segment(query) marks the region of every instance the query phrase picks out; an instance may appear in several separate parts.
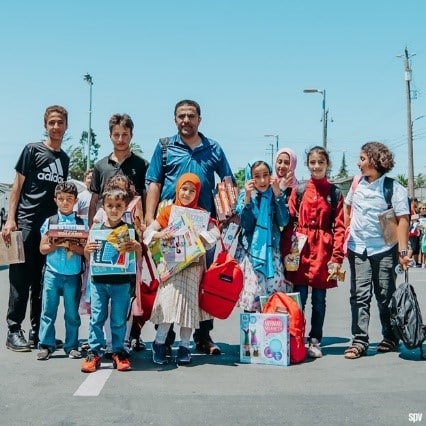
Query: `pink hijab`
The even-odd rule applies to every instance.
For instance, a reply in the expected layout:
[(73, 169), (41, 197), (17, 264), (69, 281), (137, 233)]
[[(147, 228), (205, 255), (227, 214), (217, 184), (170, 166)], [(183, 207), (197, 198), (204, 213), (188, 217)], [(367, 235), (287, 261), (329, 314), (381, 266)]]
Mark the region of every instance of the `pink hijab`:
[(291, 178), (289, 186), (290, 187), (292, 188), (297, 186), (298, 185), (298, 181), (295, 176), (295, 171), (297, 164), (297, 156), (295, 152), (290, 148), (285, 147), (278, 150), (277, 154), (276, 154), (274, 163), (275, 173), (277, 176), (277, 170), (276, 165), (278, 157), (282, 154), (285, 153), (289, 156), (290, 160), (289, 171), (291, 174)]

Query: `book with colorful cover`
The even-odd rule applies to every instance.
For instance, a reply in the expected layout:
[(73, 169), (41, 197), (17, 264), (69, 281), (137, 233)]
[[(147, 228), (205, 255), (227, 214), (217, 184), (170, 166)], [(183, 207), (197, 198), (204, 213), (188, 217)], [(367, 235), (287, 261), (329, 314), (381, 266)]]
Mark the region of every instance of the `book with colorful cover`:
[(129, 274), (136, 274), (136, 256), (135, 252), (120, 252), (119, 247), (120, 243), (125, 242), (126, 240), (135, 238), (135, 229), (129, 228), (126, 223), (117, 228), (113, 229), (91, 229), (89, 236), (90, 241), (96, 241), (100, 246), (98, 250), (91, 254), (90, 265), (91, 275)]
[(11, 241), (8, 245), (0, 235), (0, 265), (8, 265), (18, 263), (25, 263), (25, 256), (23, 242), (22, 231), (14, 231), (10, 233)]
[(182, 216), (183, 213), (189, 218), (193, 226), (195, 232), (199, 233), (203, 231), (207, 230), (208, 225), (210, 217), (210, 213), (205, 210), (196, 209), (180, 206), (173, 205), (171, 211), (170, 216), (169, 223), (171, 223)]
[(165, 229), (170, 232), (173, 236), (170, 240), (158, 240), (149, 247), (152, 257), (157, 267), (159, 275), (161, 281), (165, 281), (188, 266), (193, 262), (201, 257), (205, 253), (205, 249), (191, 221), (184, 212), (181, 216), (171, 221)]

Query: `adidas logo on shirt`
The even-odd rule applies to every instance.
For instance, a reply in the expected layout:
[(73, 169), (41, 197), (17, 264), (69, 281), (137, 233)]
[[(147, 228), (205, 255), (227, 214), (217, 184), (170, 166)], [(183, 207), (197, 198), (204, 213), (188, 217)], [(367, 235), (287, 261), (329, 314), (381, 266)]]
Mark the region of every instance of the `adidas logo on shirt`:
[(61, 183), (65, 180), (63, 178), (64, 174), (60, 160), (61, 159), (56, 159), (55, 162), (51, 163), (40, 172), (37, 175), (38, 179), (57, 183)]

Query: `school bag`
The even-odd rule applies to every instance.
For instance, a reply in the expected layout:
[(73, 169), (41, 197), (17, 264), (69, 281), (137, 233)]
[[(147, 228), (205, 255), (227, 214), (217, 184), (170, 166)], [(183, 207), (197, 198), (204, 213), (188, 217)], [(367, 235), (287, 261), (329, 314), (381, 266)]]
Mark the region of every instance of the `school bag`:
[(216, 318), (225, 319), (229, 317), (238, 301), (243, 287), (243, 273), (241, 267), (230, 253), (226, 249), (222, 239), (221, 238), (222, 250), (218, 255), (216, 259), (204, 273), (199, 290), (199, 307)]
[(390, 321), (395, 336), (401, 340), (408, 349), (420, 348), (420, 358), (425, 359), (422, 345), (426, 338), (426, 327), (423, 323), (422, 317), (416, 294), (412, 285), (408, 283), (408, 271), (405, 271), (405, 281), (401, 283), (393, 294), (389, 303)]
[(149, 273), (148, 282), (141, 281), (136, 283), (135, 298), (135, 302), (139, 311), (142, 322), (144, 323), (149, 320), (151, 315), (156, 296), (159, 286), (159, 280), (155, 274), (154, 269), (152, 263), (153, 262), (149, 255), (146, 247), (142, 244), (142, 256)]
[(263, 308), (262, 313), (268, 313), (272, 314), (277, 313), (288, 313), (289, 317), (290, 350), (290, 364), (302, 363), (306, 358), (307, 352), (305, 345), (305, 319), (303, 311), (298, 304), (293, 298), (282, 292), (276, 292), (271, 295)]

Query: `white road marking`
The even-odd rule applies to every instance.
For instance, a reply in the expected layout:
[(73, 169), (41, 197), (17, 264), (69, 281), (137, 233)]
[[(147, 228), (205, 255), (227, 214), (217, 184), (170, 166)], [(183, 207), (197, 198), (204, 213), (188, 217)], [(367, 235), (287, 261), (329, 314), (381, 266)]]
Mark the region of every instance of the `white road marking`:
[(106, 383), (113, 370), (112, 365), (108, 363), (102, 363), (100, 369), (93, 373), (89, 373), (87, 377), (84, 381), (79, 387), (76, 391), (73, 396), (98, 396)]

